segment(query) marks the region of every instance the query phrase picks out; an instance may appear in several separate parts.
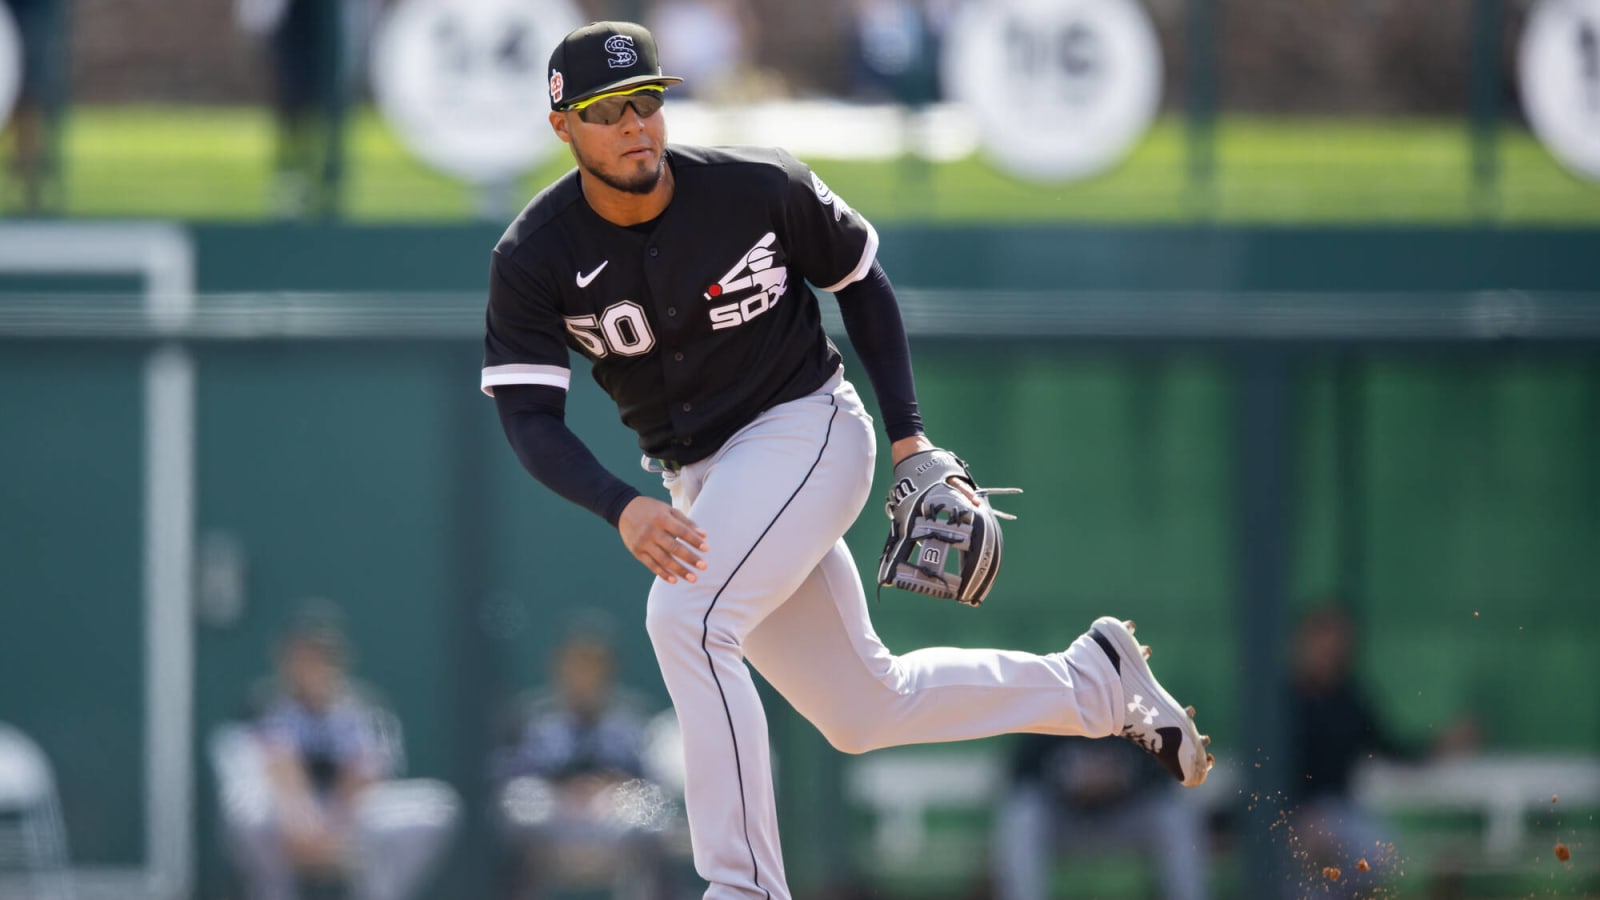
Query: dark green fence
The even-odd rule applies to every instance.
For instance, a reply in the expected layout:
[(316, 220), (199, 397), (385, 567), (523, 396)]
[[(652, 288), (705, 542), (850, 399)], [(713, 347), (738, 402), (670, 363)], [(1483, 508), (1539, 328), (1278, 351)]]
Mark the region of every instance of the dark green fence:
[[(1160, 650), (1161, 671), (1201, 707), (1223, 758), (1250, 763), (1276, 723), (1270, 689), (1295, 610), (1329, 593), (1345, 597), (1366, 627), (1362, 667), (1385, 713), (1414, 739), (1463, 712), (1479, 717), (1491, 747), (1593, 751), (1600, 746), (1600, 629), (1594, 589), (1600, 572), (1600, 277), (1594, 232), (1106, 230), (886, 232), (882, 258), (904, 293), (925, 417), (934, 439), (958, 450), (994, 483), (1021, 485), (998, 593), (981, 611), (891, 592), (871, 604), (880, 635), (897, 651), (931, 643), (1057, 650), (1107, 610), (1135, 618)], [(364, 230), (196, 228), (200, 312), (182, 342), (195, 362), (195, 530), (199, 546), (219, 540), (242, 551), (245, 602), (236, 619), (197, 609), (195, 712), (201, 888), (212, 897), (222, 883), (203, 738), (238, 710), (269, 662), (269, 642), (305, 596), (329, 597), (345, 607), (361, 676), (392, 700), (408, 731), (412, 773), (451, 779), (472, 809), (438, 897), (481, 896), (493, 867), (482, 774), (496, 705), (545, 676), (545, 658), (575, 609), (600, 606), (621, 621), (623, 678), (665, 704), (640, 620), (648, 580), (607, 526), (541, 489), (518, 468), (477, 385), (482, 281), (492, 230)], [(142, 857), (142, 372), (153, 339), (138, 326), (108, 334), (105, 298), (40, 294), (50, 280), (0, 278), (0, 670), (0, 716), (33, 733), (55, 758), (76, 858), (88, 863), (136, 865)], [(796, 885), (815, 885), (846, 863), (844, 837), (799, 841), (838, 814), (838, 762), (811, 727), (773, 704)], [(608, 467), (649, 489), (630, 438), (595, 385), (577, 376), (568, 415)], [(848, 537), (869, 581), (886, 523), (872, 502)]]

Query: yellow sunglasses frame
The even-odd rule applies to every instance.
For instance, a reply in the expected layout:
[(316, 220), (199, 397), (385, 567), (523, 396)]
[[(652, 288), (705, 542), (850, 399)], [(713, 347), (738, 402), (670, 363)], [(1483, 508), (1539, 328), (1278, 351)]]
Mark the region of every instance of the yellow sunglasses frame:
[(582, 100), (562, 108), (576, 112), (580, 109), (584, 109), (613, 96), (627, 96), (627, 94), (636, 94), (642, 91), (655, 91), (660, 94), (667, 93), (667, 85), (635, 85), (620, 90), (608, 91), (602, 94), (596, 94), (591, 98)]

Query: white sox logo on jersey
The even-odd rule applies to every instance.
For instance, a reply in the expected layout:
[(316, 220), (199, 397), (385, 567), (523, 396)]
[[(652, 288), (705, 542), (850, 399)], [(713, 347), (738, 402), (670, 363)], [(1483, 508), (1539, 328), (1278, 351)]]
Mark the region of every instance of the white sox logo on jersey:
[(755, 292), (736, 301), (712, 307), (710, 313), (713, 330), (735, 327), (760, 315), (775, 305), (785, 292), (787, 285), (787, 267), (773, 265), (775, 252), (772, 248), (776, 240), (776, 233), (768, 232), (715, 284), (711, 285), (702, 296), (708, 301), (715, 301), (735, 292), (755, 287)]

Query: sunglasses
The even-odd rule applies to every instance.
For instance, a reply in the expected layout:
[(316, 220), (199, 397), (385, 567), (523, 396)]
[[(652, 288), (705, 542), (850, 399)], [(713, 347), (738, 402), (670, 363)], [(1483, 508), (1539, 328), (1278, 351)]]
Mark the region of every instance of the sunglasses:
[(576, 112), (581, 120), (589, 124), (612, 125), (621, 120), (627, 107), (631, 104), (641, 119), (650, 117), (660, 110), (664, 102), (664, 87), (659, 85), (649, 85), (642, 88), (600, 95), (572, 105), (566, 108)]

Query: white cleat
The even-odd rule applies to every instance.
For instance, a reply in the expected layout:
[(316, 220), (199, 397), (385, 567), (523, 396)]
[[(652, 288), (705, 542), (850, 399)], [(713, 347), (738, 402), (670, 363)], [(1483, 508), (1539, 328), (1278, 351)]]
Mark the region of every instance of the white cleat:
[(1195, 708), (1182, 706), (1157, 682), (1146, 661), (1151, 652), (1133, 637), (1134, 622), (1101, 616), (1090, 628), (1089, 634), (1111, 659), (1121, 678), (1125, 700), (1124, 720), (1121, 735), (1149, 752), (1183, 785), (1193, 787), (1203, 783), (1214, 763), (1214, 757), (1206, 751), (1211, 739), (1199, 733), (1194, 721)]

